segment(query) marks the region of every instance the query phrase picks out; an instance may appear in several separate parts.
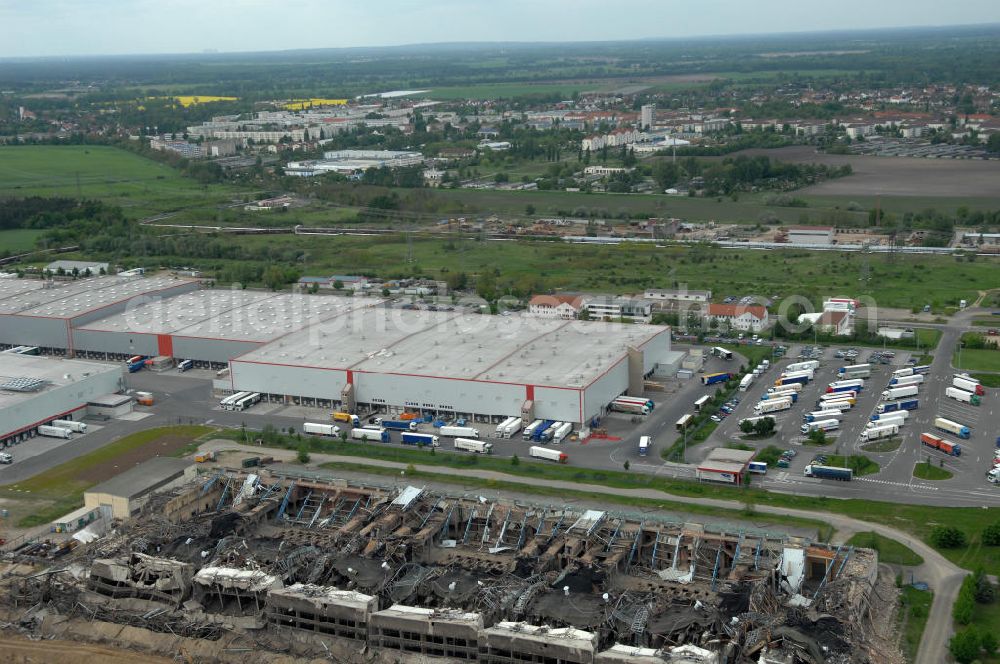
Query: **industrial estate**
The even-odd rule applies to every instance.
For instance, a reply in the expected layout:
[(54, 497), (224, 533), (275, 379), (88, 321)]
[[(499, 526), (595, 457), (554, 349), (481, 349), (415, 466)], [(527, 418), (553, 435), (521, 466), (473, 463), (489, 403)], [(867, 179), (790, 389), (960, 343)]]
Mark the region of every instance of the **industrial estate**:
[(533, 664), (992, 664), (1000, 661), (1000, 188), (1000, 29), (983, 26), (625, 42), (454, 44), (255, 53), (0, 60), (0, 661), (328, 662)]

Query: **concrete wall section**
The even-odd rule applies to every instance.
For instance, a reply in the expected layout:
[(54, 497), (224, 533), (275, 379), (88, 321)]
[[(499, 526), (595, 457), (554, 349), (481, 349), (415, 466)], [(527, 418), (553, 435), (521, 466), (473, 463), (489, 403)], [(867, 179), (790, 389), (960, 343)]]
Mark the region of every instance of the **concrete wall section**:
[(74, 329), (73, 334), (74, 347), (77, 352), (90, 352), (116, 354), (157, 356), (157, 338), (155, 334), (151, 334), (128, 332), (114, 332), (80, 329)]
[(393, 374), (355, 373), (356, 400), (361, 403), (402, 406), (409, 405), (430, 409), (432, 403), (435, 410), (494, 415), (509, 415), (520, 412), (527, 391), (524, 385)]
[(342, 370), (329, 370), (307, 367), (261, 363), (234, 360), (230, 364), (233, 387), (238, 391), (252, 391), (273, 394), (280, 394), (334, 400), (338, 400), (342, 388), (347, 380), (347, 372)]
[[(536, 417), (558, 421), (580, 423), (583, 409), (583, 390), (575, 389), (565, 389), (537, 386), (533, 389), (535, 413)], [(520, 409), (510, 412), (512, 416), (520, 413)]]
[(653, 370), (658, 364), (668, 362), (671, 358), (671, 328), (667, 327), (660, 333), (639, 347), (643, 352), (644, 356), (644, 373), (647, 374)]
[(628, 360), (624, 358), (610, 370), (587, 387), (584, 393), (584, 417), (586, 421), (595, 416), (603, 415), (604, 410), (611, 401), (625, 392), (628, 386)]
[(69, 345), (69, 328), (65, 319), (2, 314), (0, 318), (0, 343), (16, 345), (27, 345), (48, 348), (66, 349)]
[(259, 342), (179, 336), (172, 334), (172, 346), (173, 356), (177, 358), (223, 363), (256, 349), (263, 344)]

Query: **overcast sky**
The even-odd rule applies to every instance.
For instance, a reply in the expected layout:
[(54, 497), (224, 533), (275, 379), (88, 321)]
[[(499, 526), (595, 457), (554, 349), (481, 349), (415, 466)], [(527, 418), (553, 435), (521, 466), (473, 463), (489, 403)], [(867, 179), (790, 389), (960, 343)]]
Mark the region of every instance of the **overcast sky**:
[(568, 41), (607, 40), (933, 25), (943, 22), (1000, 23), (1000, 0), (964, 0), (960, 13), (945, 12), (939, 0), (751, 0), (475, 0), (173, 0), (0, 0), (0, 57), (23, 56), (202, 52), (208, 48), (226, 52), (408, 44), (454, 41)]

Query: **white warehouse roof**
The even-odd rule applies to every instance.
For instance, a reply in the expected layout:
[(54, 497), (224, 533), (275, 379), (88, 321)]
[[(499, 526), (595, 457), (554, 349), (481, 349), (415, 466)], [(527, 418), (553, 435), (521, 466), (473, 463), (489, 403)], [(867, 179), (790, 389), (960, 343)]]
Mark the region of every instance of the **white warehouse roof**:
[(525, 316), (498, 316), (376, 308), (362, 310), (301, 330), (239, 357), (236, 361), (369, 372), (584, 388), (624, 358), (628, 346), (641, 346), (660, 335), (669, 333), (669, 327), (544, 319)]
[[(122, 371), (121, 366), (95, 363), (77, 360), (60, 359), (11, 353), (0, 353), (0, 420), (4, 419), (3, 413), (6, 409), (20, 405), (53, 390), (72, 385), (92, 375), (107, 373), (121, 375)], [(42, 382), (41, 388), (33, 391), (13, 391), (1, 387), (21, 379), (28, 379)], [(0, 422), (1, 434), (7, 430), (6, 422)]]
[(265, 342), (325, 320), (346, 314), (354, 310), (381, 304), (383, 300), (375, 298), (354, 298), (284, 293), (273, 293), (238, 290), (200, 290), (146, 303), (106, 318), (93, 321), (78, 328), (82, 330), (155, 334), (170, 334), (179, 336)]
[(109, 305), (124, 301), (139, 295), (154, 295), (160, 291), (190, 282), (173, 277), (127, 278), (112, 276), (105, 276), (65, 282), (49, 282), (53, 286), (25, 291), (11, 297), (0, 299), (0, 313), (56, 318), (72, 318)]

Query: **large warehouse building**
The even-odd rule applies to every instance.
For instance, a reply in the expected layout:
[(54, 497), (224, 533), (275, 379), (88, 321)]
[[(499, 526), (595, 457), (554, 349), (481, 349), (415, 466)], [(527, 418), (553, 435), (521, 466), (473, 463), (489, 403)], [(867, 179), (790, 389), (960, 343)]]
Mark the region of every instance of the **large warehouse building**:
[(270, 401), (329, 407), (385, 409), (392, 412), (406, 408), (485, 421), (516, 415), (584, 424), (603, 414), (608, 403), (623, 393), (642, 394), (643, 378), (672, 360), (668, 327), (389, 309), (382, 299), (199, 289), (196, 282), (163, 277), (128, 279), (101, 277), (50, 288), (0, 285), (0, 346), (32, 344), (47, 352), (96, 359), (114, 360), (139, 355), (192, 359), (205, 366), (231, 366), (228, 382), (215, 387), (263, 393)]
[(122, 390), (122, 366), (11, 353), (0, 353), (0, 443), (4, 448), (33, 436), (38, 426), (56, 419), (81, 419), (86, 410), (88, 401)]

